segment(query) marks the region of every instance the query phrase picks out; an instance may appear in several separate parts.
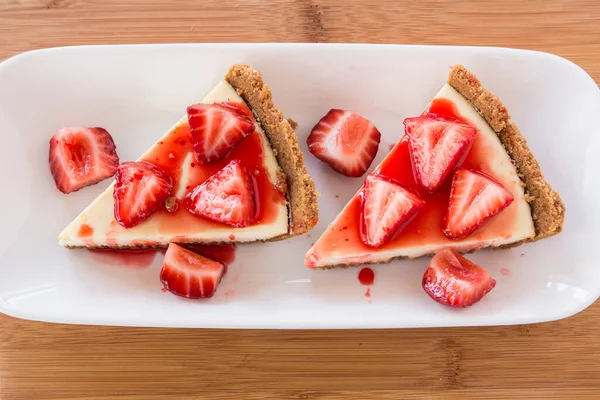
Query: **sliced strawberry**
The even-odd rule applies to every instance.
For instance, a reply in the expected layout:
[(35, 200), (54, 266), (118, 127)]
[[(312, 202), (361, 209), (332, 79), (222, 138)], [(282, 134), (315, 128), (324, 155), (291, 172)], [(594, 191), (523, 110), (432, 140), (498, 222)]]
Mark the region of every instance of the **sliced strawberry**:
[(361, 234), (363, 242), (367, 245), (373, 247), (379, 247), (385, 243), (404, 225), (412, 218), (425, 203), (416, 195), (396, 183), (381, 176), (370, 174), (366, 179), (363, 187), (362, 226)]
[(170, 195), (172, 190), (172, 179), (156, 166), (150, 163), (142, 161), (143, 162), (126, 162), (119, 165), (116, 176), (116, 181), (113, 194), (115, 203), (114, 212), (116, 221), (127, 229), (137, 225), (146, 219), (155, 211), (162, 206)]
[(450, 173), (466, 156), (475, 137), (477, 132), (476, 128), (464, 123), (426, 115), (418, 117), (404, 119), (405, 131), (409, 139), (409, 145), (417, 182), (429, 192), (434, 192), (443, 184)]
[(191, 191), (184, 200), (184, 205), (189, 212), (219, 222), (238, 227), (248, 226), (254, 218), (256, 213), (256, 206), (254, 182), (242, 164), (239, 160), (232, 160), (229, 164)]
[(227, 155), (236, 144), (245, 137), (253, 133), (256, 127), (246, 106), (233, 102), (222, 102), (222, 103), (190, 105), (187, 109), (188, 120), (190, 127), (192, 141), (196, 157), (199, 162), (209, 163), (220, 159)]
[(165, 288), (175, 295), (190, 298), (208, 298), (213, 296), (224, 274), (225, 268), (221, 263), (212, 260), (173, 243), (170, 243), (166, 252), (162, 269), (160, 275), (160, 279)]
[(479, 301), (496, 286), (496, 281), (482, 268), (466, 259), (453, 249), (449, 248), (445, 248), (438, 252), (431, 261), (422, 279), (422, 285), (426, 293), (433, 299), (442, 304), (454, 307), (467, 307)]
[(368, 120), (352, 112), (338, 109), (332, 109), (314, 126), (307, 140), (308, 149), (315, 157), (328, 164), (335, 170), (344, 175), (352, 177), (362, 176), (370, 166), (377, 153), (381, 135), (375, 126)]
[(69, 193), (99, 182), (114, 175), (119, 164), (119, 160), (114, 142), (110, 134), (104, 128), (66, 127), (56, 132), (50, 140), (49, 159), (50, 168), (57, 187), (62, 193)]
[(468, 236), (480, 226), (506, 208), (514, 199), (513, 195), (496, 182), (480, 173), (474, 172), (464, 169), (457, 169), (452, 183), (448, 211), (444, 231), (445, 235), (451, 238), (458, 239)]

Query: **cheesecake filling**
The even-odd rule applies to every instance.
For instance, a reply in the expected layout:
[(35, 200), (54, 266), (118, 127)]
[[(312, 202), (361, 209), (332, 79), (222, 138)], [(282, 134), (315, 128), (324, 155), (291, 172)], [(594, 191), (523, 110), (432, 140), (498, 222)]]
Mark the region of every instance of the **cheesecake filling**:
[[(169, 172), (174, 180), (173, 195), (179, 205), (174, 213), (161, 208), (136, 227), (127, 229), (118, 224), (114, 217), (113, 183), (60, 233), (58, 240), (60, 246), (71, 247), (135, 247), (164, 246), (170, 242), (187, 243), (212, 243), (245, 242), (270, 239), (288, 233), (288, 210), (285, 194), (279, 191), (280, 170), (275, 157), (263, 130), (259, 123), (255, 121), (256, 130), (236, 146), (226, 158), (210, 164), (200, 164), (195, 159), (192, 145), (189, 139), (189, 127), (186, 116), (179, 121), (138, 160), (150, 162)], [(257, 183), (258, 191), (259, 214), (255, 223), (243, 228), (236, 228), (193, 215), (182, 208), (181, 201), (189, 191), (215, 173), (233, 159), (240, 159)], [(202, 100), (203, 104), (223, 101), (244, 102), (229, 83), (222, 81)]]
[[(469, 251), (487, 247), (497, 247), (521, 241), (533, 237), (535, 232), (529, 205), (525, 198), (523, 185), (511, 160), (494, 131), (466, 99), (447, 83), (437, 94), (428, 108), (437, 103), (447, 103), (465, 120), (478, 129), (478, 133), (469, 153), (462, 166), (466, 168), (483, 172), (499, 181), (503, 187), (511, 192), (515, 199), (508, 207), (470, 235), (460, 240), (449, 239), (443, 233), (442, 227), (448, 203), (449, 189), (443, 190), (427, 199), (427, 204), (409, 224), (392, 240), (378, 248), (367, 247), (362, 241), (359, 226), (361, 207), (360, 196), (354, 196), (306, 255), (305, 262), (309, 268), (317, 268), (344, 265), (384, 262), (397, 257), (414, 258), (433, 253), (444, 247), (451, 246), (460, 251)], [(387, 176), (404, 184), (408, 180), (414, 181), (407, 140), (403, 137), (374, 172)]]

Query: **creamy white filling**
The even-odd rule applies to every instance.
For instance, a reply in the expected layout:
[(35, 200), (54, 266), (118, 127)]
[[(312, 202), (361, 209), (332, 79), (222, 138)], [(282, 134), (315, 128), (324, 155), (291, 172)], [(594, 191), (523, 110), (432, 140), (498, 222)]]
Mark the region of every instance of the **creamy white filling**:
[[(282, 203), (277, 205), (276, 217), (271, 223), (251, 226), (244, 228), (235, 228), (225, 225), (213, 226), (208, 230), (199, 231), (191, 233), (179, 233), (165, 225), (169, 223), (163, 219), (159, 220), (150, 216), (147, 220), (132, 228), (126, 229), (116, 223), (114, 216), (113, 183), (100, 195), (77, 217), (61, 232), (58, 239), (59, 245), (76, 247), (81, 246), (128, 246), (151, 242), (166, 244), (176, 238), (180, 242), (245, 242), (268, 239), (288, 233), (288, 212), (287, 205)], [(277, 183), (278, 164), (263, 130), (259, 123), (256, 123), (256, 134), (261, 135), (263, 144), (265, 168), (272, 183)], [(222, 81), (204, 98), (203, 103), (212, 103), (216, 101), (229, 101), (244, 102), (228, 82)], [(77, 234), (84, 223), (93, 228), (92, 236), (81, 237)], [(156, 142), (163, 140), (179, 125), (188, 122), (185, 116), (162, 138)], [(188, 178), (188, 168), (183, 168), (181, 179), (185, 182)], [(193, 157), (190, 152), (183, 166), (189, 166)], [(185, 196), (185, 192), (180, 191), (174, 195), (180, 199)], [(186, 188), (184, 183), (181, 187)]]
[[(529, 205), (525, 199), (524, 190), (512, 161), (504, 149), (497, 135), (482, 117), (465, 98), (447, 83), (434, 98), (445, 98), (451, 100), (456, 106), (460, 114), (474, 125), (485, 139), (489, 153), (489, 171), (496, 177), (502, 180), (504, 185), (515, 195), (515, 200), (512, 206), (517, 208), (513, 230), (510, 236), (487, 237), (483, 239), (477, 239), (477, 234), (463, 240), (453, 246), (460, 250), (470, 250), (487, 247), (496, 247), (520, 241), (535, 236), (535, 231)], [(356, 252), (351, 248), (334, 248), (325, 255), (314, 252), (320, 242), (316, 243), (306, 256), (316, 263), (316, 268), (340, 264), (354, 264), (370, 262), (374, 263), (388, 260), (394, 257), (405, 257), (414, 258), (433, 253), (448, 245), (448, 243), (429, 243), (390, 249), (385, 251), (379, 251), (368, 254)], [(327, 229), (326, 232), (337, 225), (337, 217)]]

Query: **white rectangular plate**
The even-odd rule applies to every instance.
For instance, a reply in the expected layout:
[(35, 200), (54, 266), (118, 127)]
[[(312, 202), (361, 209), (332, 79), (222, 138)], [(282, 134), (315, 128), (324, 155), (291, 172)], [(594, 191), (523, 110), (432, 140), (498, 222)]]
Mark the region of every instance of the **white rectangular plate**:
[[(270, 44), (192, 44), (186, 45), (107, 46), (58, 48), (24, 53), (0, 64), (0, 182), (0, 312), (23, 318), (68, 323), (146, 326), (264, 328), (376, 328), (518, 324), (560, 319), (579, 312), (595, 301), (600, 293), (600, 268), (597, 255), (600, 232), (600, 119), (600, 91), (592, 79), (577, 66), (561, 58), (544, 53), (496, 48), (360, 45)], [(215, 297), (207, 301), (186, 300), (162, 291), (158, 276), (162, 257), (157, 256), (150, 267), (138, 269), (100, 263), (86, 250), (69, 251), (56, 245), (58, 232), (109, 184), (109, 180), (66, 196), (57, 191), (47, 165), (49, 137), (59, 128), (68, 125), (101, 126), (113, 134), (122, 161), (135, 159), (182, 116), (187, 105), (202, 99), (234, 63), (246, 63), (263, 72), (278, 107), (300, 124), (297, 131), (307, 164), (320, 192), (320, 222), (311, 234), (281, 242), (241, 246)], [(372, 120), (383, 134), (375, 166), (403, 134), (402, 119), (419, 113), (445, 82), (450, 66), (459, 62), (474, 72), (506, 105), (536, 155), (548, 180), (561, 194), (568, 208), (564, 232), (550, 239), (508, 250), (479, 252), (470, 256), (497, 280), (497, 287), (476, 306), (458, 311), (434, 303), (421, 289), (421, 278), (429, 260), (401, 261), (375, 267), (375, 282), (367, 298), (357, 278), (359, 269), (310, 271), (303, 264), (304, 254), (363, 181), (340, 176), (306, 152), (305, 140), (312, 126), (331, 108), (350, 109)]]

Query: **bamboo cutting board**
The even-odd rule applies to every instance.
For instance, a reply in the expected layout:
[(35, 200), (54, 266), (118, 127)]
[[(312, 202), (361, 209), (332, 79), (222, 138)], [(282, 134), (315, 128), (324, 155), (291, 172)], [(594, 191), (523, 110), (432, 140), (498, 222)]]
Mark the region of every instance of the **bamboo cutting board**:
[[(0, 399), (125, 399), (129, 400), (176, 399), (345, 399), (501, 399), (600, 398), (600, 303), (596, 304), (570, 319), (551, 323), (510, 327), (357, 331), (248, 331), (118, 328), (56, 325), (22, 321), (0, 315)], [(0, 0), (0, 60), (27, 50), (62, 45), (124, 43), (221, 42), (344, 42), (489, 45), (534, 49), (562, 55), (581, 66), (600, 83), (600, 4), (598, 0), (463, 1), (347, 1), (275, 0), (262, 1), (76, 0)]]

